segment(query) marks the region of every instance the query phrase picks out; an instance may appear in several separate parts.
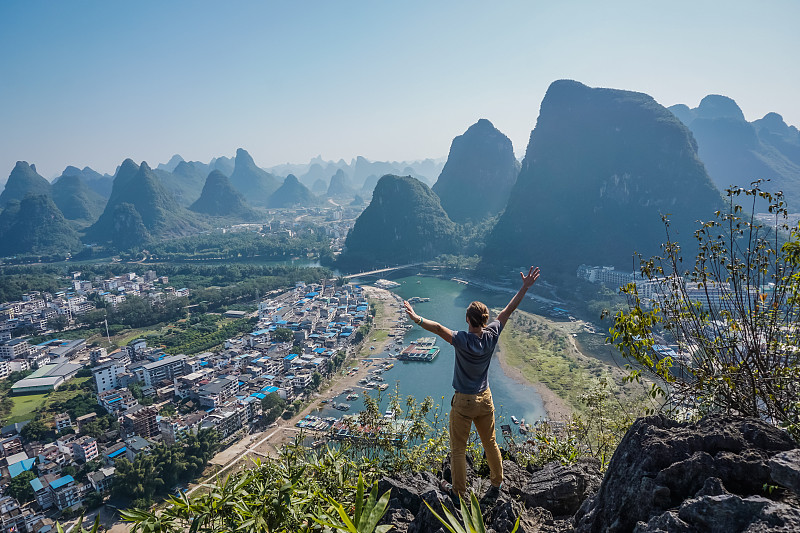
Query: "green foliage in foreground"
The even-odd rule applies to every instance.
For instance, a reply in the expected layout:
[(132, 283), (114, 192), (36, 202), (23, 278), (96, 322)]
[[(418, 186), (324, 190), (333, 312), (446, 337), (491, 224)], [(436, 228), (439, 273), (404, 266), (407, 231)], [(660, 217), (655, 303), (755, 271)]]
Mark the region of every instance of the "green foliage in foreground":
[[(337, 504), (346, 510), (363, 505), (363, 477), (360, 500), (356, 479), (362, 476), (361, 468), (369, 468), (367, 464), (358, 465), (349, 459), (344, 450), (326, 450), (320, 454), (313, 454), (301, 446), (286, 446), (277, 459), (261, 463), (258, 459), (254, 467), (207, 486), (208, 492), (191, 498), (184, 494), (179, 498), (170, 497), (168, 508), (159, 513), (137, 509), (122, 512), (123, 519), (134, 523), (133, 532), (235, 531), (242, 532), (301, 532), (322, 531), (322, 525), (315, 520), (326, 521), (337, 515)], [(367, 477), (372, 480), (376, 474), (369, 472)], [(367, 533), (365, 528), (356, 531)]]
[[(725, 411), (762, 419), (787, 428), (796, 438), (800, 437), (800, 355), (797, 323), (800, 318), (800, 229), (794, 229), (785, 243), (778, 230), (789, 230), (784, 221), (788, 213), (781, 194), (773, 195), (760, 190), (760, 182), (755, 182), (751, 190), (733, 189), (728, 191), (729, 209), (716, 212), (716, 219), (702, 224), (695, 234), (699, 252), (692, 267), (683, 267), (680, 246), (668, 237), (663, 256), (641, 261), (641, 273), (650, 285), (652, 296), (645, 299), (635, 283), (622, 289), (630, 301), (630, 311), (616, 313), (610, 338), (630, 363), (630, 380), (639, 380), (644, 377), (655, 381), (651, 395), (665, 397), (667, 406), (683, 417), (700, 416), (708, 412)], [(767, 225), (755, 218), (755, 207), (759, 201), (768, 201), (773, 219)], [(656, 346), (666, 342), (677, 345), (677, 356), (666, 355)], [(751, 203), (749, 214), (734, 202), (741, 194)]]
[[(84, 514), (81, 514), (77, 521), (77, 523), (74, 528), (70, 529), (70, 533), (98, 533), (101, 529), (100, 523), (99, 514), (96, 516), (90, 529), (83, 528)], [(56, 525), (56, 529), (57, 533), (65, 533), (63, 526), (57, 522)]]
[[(460, 499), (461, 522), (447, 507), (442, 507), (445, 518), (441, 517), (426, 501), (424, 503), (432, 513), (444, 526), (451, 533), (485, 533), (486, 531), (483, 515), (475, 493), (470, 493), (470, 501), (469, 508), (463, 499)], [(520, 517), (518, 517), (511, 533), (515, 533), (519, 527)]]
[[(281, 449), (277, 458), (263, 462), (256, 460), (254, 466), (204, 486), (191, 496), (170, 497), (164, 511), (132, 509), (123, 513), (124, 518), (133, 523), (133, 532), (235, 531), (306, 532), (338, 531), (367, 533), (387, 531), (377, 525), (385, 511), (390, 494), (378, 495), (374, 484), (380, 477), (422, 471), (441, 473), (449, 448), (446, 413), (429, 398), (419, 403), (411, 396), (403, 400), (396, 394), (389, 396), (389, 406), (408, 424), (399, 444), (391, 431), (377, 435), (363, 429), (387, 424), (378, 408), (379, 400), (365, 395), (365, 409), (352, 420), (350, 431), (358, 437), (352, 441), (328, 445), (316, 451), (302, 446), (303, 436)], [(588, 395), (586, 414), (564, 427), (545, 424), (534, 426), (528, 442), (512, 444), (508, 451), (519, 464), (543, 464), (550, 461), (573, 462), (585, 455), (595, 456), (605, 464), (631, 419), (622, 417), (607, 385), (599, 381)], [(483, 452), (474, 433), (468, 452), (479, 475), (487, 474)], [(460, 514), (469, 528), (454, 531), (481, 531), (482, 517), (474, 505)], [(365, 487), (373, 487), (368, 495)]]
[(330, 527), (338, 531), (343, 531), (349, 533), (384, 533), (392, 529), (392, 525), (377, 525), (387, 510), (390, 495), (390, 491), (385, 492), (378, 500), (377, 493), (377, 482), (373, 484), (372, 489), (365, 500), (364, 493), (364, 481), (363, 476), (359, 474), (352, 520), (348, 515), (346, 508), (341, 503), (330, 497), (325, 497), (332, 508), (337, 513), (339, 517), (328, 516), (324, 521), (317, 518), (313, 519), (324, 526)]

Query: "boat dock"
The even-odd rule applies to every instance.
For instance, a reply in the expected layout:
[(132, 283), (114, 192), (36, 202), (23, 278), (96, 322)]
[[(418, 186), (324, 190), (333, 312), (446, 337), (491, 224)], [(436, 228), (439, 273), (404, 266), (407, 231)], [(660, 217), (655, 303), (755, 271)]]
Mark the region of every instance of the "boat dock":
[(414, 361), (431, 362), (438, 356), (440, 349), (435, 344), (437, 340), (433, 337), (422, 337), (410, 343), (403, 351), (398, 354), (397, 359), (405, 361)]

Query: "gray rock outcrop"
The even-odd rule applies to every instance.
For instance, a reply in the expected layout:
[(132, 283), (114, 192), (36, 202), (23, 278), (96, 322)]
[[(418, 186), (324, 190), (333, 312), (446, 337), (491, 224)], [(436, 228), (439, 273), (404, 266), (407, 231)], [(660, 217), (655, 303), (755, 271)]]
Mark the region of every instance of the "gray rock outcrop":
[(769, 489), (775, 482), (770, 471), (770, 459), (797, 446), (784, 431), (758, 420), (727, 416), (708, 417), (695, 424), (679, 423), (662, 416), (642, 418), (634, 423), (615, 452), (603, 481), (596, 495), (586, 500), (575, 516), (576, 531), (583, 533), (607, 532), (716, 531), (727, 533), (746, 531), (800, 531), (800, 512), (796, 505), (796, 496), (781, 490), (771, 493)]
[[(600, 474), (600, 463), (593, 459), (582, 459), (568, 467), (555, 462), (539, 467), (524, 467), (509, 459), (504, 460), (504, 485), (495, 502), (480, 501), (487, 531), (495, 533), (509, 533), (519, 518), (518, 533), (586, 533), (605, 532), (666, 533), (800, 531), (800, 450), (785, 431), (758, 420), (719, 415), (707, 417), (696, 423), (679, 423), (662, 416), (653, 416), (637, 420), (620, 443), (603, 478)], [(425, 503), (442, 516), (442, 506), (453, 512), (457, 505), (440, 489), (439, 478), (449, 479), (449, 466), (446, 462), (439, 475), (427, 472), (383, 478), (379, 483), (380, 493), (391, 490), (391, 499), (383, 523), (392, 524), (399, 533), (436, 533), (446, 531)], [(468, 464), (469, 486), (480, 500), (490, 486), (485, 472)]]

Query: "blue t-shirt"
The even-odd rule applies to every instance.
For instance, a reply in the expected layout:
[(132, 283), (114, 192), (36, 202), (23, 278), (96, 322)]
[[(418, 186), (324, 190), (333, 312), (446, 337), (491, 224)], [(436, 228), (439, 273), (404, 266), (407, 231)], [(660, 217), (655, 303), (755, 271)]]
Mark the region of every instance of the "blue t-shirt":
[(488, 371), (491, 359), (503, 327), (499, 320), (495, 320), (484, 328), (480, 336), (466, 331), (456, 331), (452, 338), (452, 342), (455, 352), (455, 359), (453, 383), (453, 388), (458, 392), (465, 394), (478, 394), (488, 388)]

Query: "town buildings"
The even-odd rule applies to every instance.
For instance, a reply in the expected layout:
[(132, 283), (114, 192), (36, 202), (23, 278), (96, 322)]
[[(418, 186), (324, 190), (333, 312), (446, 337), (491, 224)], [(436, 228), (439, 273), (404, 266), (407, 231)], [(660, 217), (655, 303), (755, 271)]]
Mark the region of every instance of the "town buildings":
[[(136, 339), (114, 352), (87, 346), (84, 341), (55, 341), (33, 346), (21, 339), (4, 340), (0, 368), (19, 368), (23, 363), (38, 368), (34, 374), (13, 384), (12, 392), (51, 391), (63, 385), (83, 367), (69, 360), (89, 361), (99, 410), (73, 418), (67, 413), (58, 414), (53, 422), (60, 435), (54, 443), (24, 443), (18, 433), (22, 425), (10, 426), (8, 436), (0, 440), (0, 448), (14, 463), (14, 473), (36, 468), (39, 476), (30, 482), (41, 509), (76, 509), (89, 492), (106, 492), (113, 484), (115, 464), (123, 458), (133, 461), (142, 454), (150, 454), (155, 443), (176, 444), (184, 435), (213, 428), (225, 442), (232, 442), (262, 417), (261, 400), (274, 393), (289, 401), (302, 397), (333, 367), (333, 358), (351, 344), (361, 326), (369, 319), (369, 308), (362, 288), (349, 285), (337, 288), (332, 281), (307, 285), (300, 283), (288, 291), (273, 293), (259, 305), (258, 321), (252, 332), (225, 341), (222, 349), (196, 354), (167, 354), (159, 347), (148, 346), (146, 339)], [(111, 291), (125, 286), (125, 294), (145, 290), (157, 279), (154, 272), (138, 278), (73, 283), (72, 289), (86, 295), (96, 290)], [(119, 429), (96, 438), (82, 433), (105, 411), (119, 423)], [(67, 465), (80, 466), (87, 463), (98, 469), (90, 473), (87, 483), (79, 483), (61, 470)], [(45, 295), (31, 295), (30, 301), (50, 302)], [(34, 456), (28, 457), (24, 446), (35, 446)], [(74, 302), (71, 312), (80, 312), (81, 306)], [(58, 296), (68, 303), (67, 294)]]

